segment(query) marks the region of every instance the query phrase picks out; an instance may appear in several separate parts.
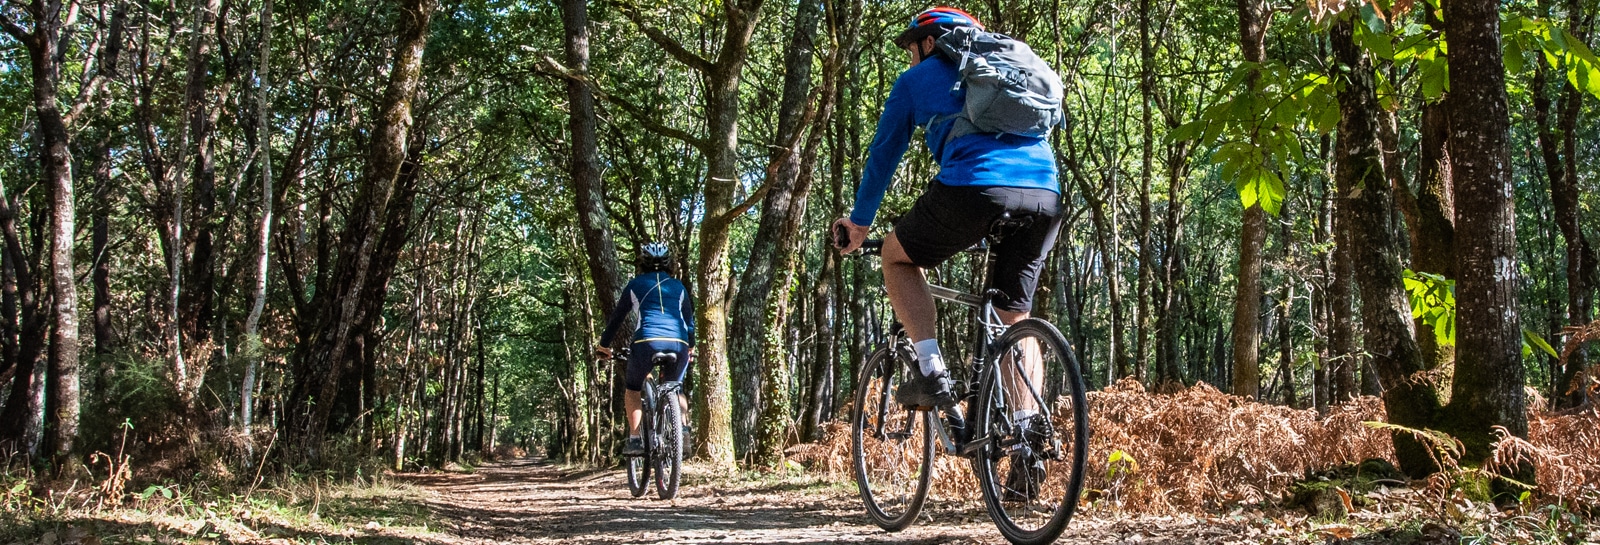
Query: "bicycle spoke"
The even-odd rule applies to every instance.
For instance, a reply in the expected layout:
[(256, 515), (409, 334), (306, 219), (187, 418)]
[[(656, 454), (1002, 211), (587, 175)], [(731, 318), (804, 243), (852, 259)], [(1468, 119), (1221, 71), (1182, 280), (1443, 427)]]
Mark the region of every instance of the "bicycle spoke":
[(857, 482), (868, 513), (880, 527), (893, 531), (902, 529), (913, 522), (925, 498), (929, 484), (934, 443), (927, 413), (909, 410), (893, 401), (891, 393), (904, 362), (891, 357), (888, 351), (881, 350), (872, 356), (862, 370), (852, 414), (853, 439), (852, 450)]
[[(1014, 543), (1046, 543), (1058, 536), (1075, 509), (1082, 482), (1087, 436), (1087, 415), (1083, 387), (1074, 355), (1058, 331), (1040, 320), (1024, 320), (1002, 335), (994, 360), (996, 365), (980, 386), (980, 425), (993, 436), (979, 458), (974, 462), (989, 512), (1004, 535)], [(1044, 389), (1048, 384), (1068, 384), (1065, 392), (1054, 392)]]

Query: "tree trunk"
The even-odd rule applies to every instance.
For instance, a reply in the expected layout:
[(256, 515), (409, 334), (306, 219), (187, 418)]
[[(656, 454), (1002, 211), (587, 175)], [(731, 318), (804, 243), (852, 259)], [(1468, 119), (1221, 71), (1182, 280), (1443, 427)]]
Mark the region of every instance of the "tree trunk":
[[(1279, 354), (1278, 358), (1283, 388), (1283, 402), (1290, 407), (1298, 407), (1298, 400), (1294, 383), (1293, 338), (1292, 311), (1294, 304), (1294, 280), (1285, 276), (1282, 287), (1283, 297), (1278, 303), (1277, 310)], [(1281, 259), (1284, 264), (1290, 263), (1290, 249), (1293, 244), (1293, 239), (1290, 227), (1292, 221), (1288, 217), (1288, 205), (1284, 203), (1280, 228)]]
[[(61, 3), (57, 0), (35, 0), (25, 7), (33, 26), (31, 33), (6, 19), (6, 31), (26, 48), (29, 57), (33, 104), (37, 120), (42, 184), (47, 192), (50, 287), (52, 304), (50, 314), (48, 373), (35, 358), (29, 362), (31, 379), (23, 381), (23, 361), (19, 361), (16, 383), (29, 389), (28, 395), (19, 397), (22, 388), (14, 388), (7, 410), (8, 422), (20, 422), (24, 420), (10, 420), (11, 407), (25, 399), (36, 400), (45, 393), (44, 403), (30, 402), (28, 422), (32, 422), (39, 410), (47, 410), (49, 453), (57, 467), (64, 467), (73, 453), (79, 418), (79, 353), (76, 286), (74, 281), (73, 250), (75, 214), (68, 129), (58, 104), (58, 91), (64, 54), (60, 51), (62, 26)], [(35, 331), (22, 331), (24, 344), (28, 336), (43, 333), (42, 322)], [(20, 259), (15, 262), (19, 283), (23, 280), (23, 264)], [(15, 223), (9, 222), (6, 235), (10, 247)], [(7, 202), (6, 218), (11, 219), (10, 206)]]
[[(780, 240), (785, 233), (796, 230), (804, 215), (804, 205), (809, 188), (809, 175), (804, 187), (800, 187), (803, 135), (807, 128), (804, 117), (810, 105), (811, 71), (815, 49), (813, 42), (821, 12), (817, 0), (800, 0), (793, 18), (794, 24), (788, 45), (784, 51), (784, 84), (778, 108), (777, 126), (772, 138), (776, 150), (767, 168), (767, 194), (762, 200), (760, 220), (734, 302), (728, 354), (731, 374), (734, 385), (733, 432), (736, 437), (752, 437), (764, 406), (760, 398), (764, 372), (777, 363), (766, 359), (768, 334), (783, 325), (771, 311), (775, 300), (787, 298), (782, 277), (790, 277), (790, 271), (778, 266), (794, 250)], [(739, 441), (735, 449), (742, 451), (758, 444)]]
[[(1331, 349), (1331, 335), (1334, 329), (1330, 291), (1333, 276), (1330, 243), (1334, 240), (1332, 199), (1327, 176), (1319, 176), (1318, 186), (1319, 194), (1316, 222), (1316, 242), (1324, 249), (1317, 252), (1316, 258), (1321, 283), (1313, 286), (1311, 297), (1312, 321), (1317, 334), (1313, 338), (1317, 362), (1313, 378), (1314, 405), (1320, 414), (1326, 414), (1334, 394), (1331, 379), (1334, 367)], [(1330, 138), (1326, 134), (1320, 139), (1319, 159), (1328, 164)]]
[[(1232, 330), (1233, 357), (1232, 362), (1232, 393), (1241, 396), (1254, 397), (1259, 395), (1260, 379), (1259, 363), (1260, 303), (1262, 292), (1260, 281), (1262, 262), (1261, 252), (1265, 241), (1265, 212), (1257, 202), (1244, 210), (1241, 224), (1238, 268)], [(1259, 63), (1265, 60), (1264, 42), (1267, 24), (1264, 14), (1265, 6), (1258, 0), (1236, 0), (1243, 57), (1246, 62)]]
[[(1333, 247), (1328, 295), (1330, 309), (1329, 356), (1333, 386), (1332, 401), (1338, 403), (1353, 400), (1362, 394), (1357, 372), (1362, 367), (1363, 358), (1356, 350), (1354, 296), (1354, 254), (1350, 210), (1351, 204), (1343, 198), (1337, 196), (1333, 199), (1332, 222)], [(1342, 195), (1336, 187), (1335, 194)], [(1341, 143), (1345, 137), (1340, 136)]]
[(244, 325), (244, 346), (245, 370), (240, 394), (239, 421), (247, 445), (254, 445), (250, 440), (254, 405), (253, 395), (258, 369), (265, 357), (259, 329), (260, 320), (265, 308), (269, 275), (271, 231), (275, 220), (272, 175), (272, 156), (270, 114), (270, 45), (273, 15), (273, 0), (264, 0), (261, 12), (261, 35), (256, 75), (259, 82), (257, 99), (258, 161), (260, 173), (260, 214), (255, 261), (255, 279), (251, 299), (251, 306)]
[(1125, 346), (1119, 339), (1120, 332), (1124, 330), (1124, 306), (1120, 291), (1118, 251), (1112, 239), (1112, 228), (1106, 209), (1108, 205), (1099, 193), (1092, 189), (1078, 159), (1076, 147), (1072, 138), (1063, 138), (1066, 144), (1066, 155), (1057, 154), (1058, 162), (1066, 165), (1088, 206), (1103, 277), (1107, 284), (1109, 305), (1111, 309), (1112, 333), (1109, 337), (1108, 385), (1127, 375), (1129, 370)]
[(109, 231), (112, 187), (110, 146), (107, 142), (97, 146), (93, 176), (96, 184), (93, 194), (91, 238), (92, 250), (91, 280), (93, 292), (92, 301), (94, 328), (94, 354), (103, 369), (111, 369), (111, 363), (105, 360), (114, 350), (116, 341), (111, 318), (111, 306), (109, 252)]
[[(596, 132), (595, 99), (590, 88), (581, 81), (568, 80), (566, 84), (570, 112), (569, 125), (572, 141), (569, 171), (590, 274), (596, 291), (598, 308), (602, 309), (602, 320), (607, 319), (623, 284), (617, 258), (617, 250), (611, 234), (608, 215), (603, 199)], [(561, 4), (566, 60), (570, 69), (586, 74), (589, 69), (589, 43), (587, 5), (586, 0), (563, 0)]]
[(728, 257), (731, 224), (738, 214), (733, 201), (739, 178), (737, 146), (740, 80), (762, 0), (745, 0), (725, 4), (726, 27), (720, 52), (708, 76), (706, 111), (708, 142), (708, 167), (704, 199), (705, 219), (699, 230), (700, 255), (696, 265), (701, 279), (697, 286), (697, 322), (700, 339), (697, 350), (703, 373), (695, 391), (696, 427), (702, 430), (695, 454), (720, 467), (731, 467), (734, 462), (734, 440), (730, 427), (732, 414), (727, 346), (727, 297), (730, 272)]
[[(1516, 248), (1514, 191), (1509, 143), (1509, 117), (1499, 27), (1498, 3), (1491, 0), (1459, 0), (1444, 3), (1445, 34), (1450, 37), (1450, 163), (1457, 207), (1456, 240), (1458, 352), (1446, 427), (1465, 447), (1462, 461), (1475, 464), (1484, 460), (1495, 438), (1491, 426), (1502, 426), (1514, 436), (1527, 437), (1524, 369), (1520, 361), (1521, 329), (1517, 311), (1518, 275)], [(1515, 475), (1518, 479), (1531, 477), (1531, 463)]]
[[(1336, 59), (1345, 69), (1346, 83), (1338, 96), (1341, 114), (1335, 179), (1342, 204), (1348, 206), (1356, 276), (1361, 292), (1365, 350), (1371, 354), (1371, 364), (1384, 382), (1383, 397), (1389, 422), (1419, 430), (1431, 426), (1441, 405), (1432, 385), (1419, 374), (1424, 370), (1421, 354), (1412, 335), (1409, 300), (1402, 284), (1398, 242), (1395, 235), (1391, 187), (1386, 177), (1377, 131), (1378, 106), (1370, 63), (1353, 41), (1353, 22), (1344, 19), (1332, 26), (1330, 40)], [(1438, 470), (1425, 445), (1406, 432), (1394, 433), (1395, 452), (1402, 469), (1416, 478)]]
[(1150, 0), (1139, 0), (1141, 127), (1141, 159), (1139, 197), (1139, 224), (1138, 228), (1139, 264), (1136, 292), (1136, 321), (1134, 329), (1134, 375), (1142, 380), (1148, 365), (1150, 313), (1150, 296), (1153, 273), (1154, 252), (1152, 246), (1153, 221), (1151, 207), (1151, 181), (1153, 174), (1153, 159), (1155, 143), (1153, 135), (1152, 102), (1155, 89), (1154, 48), (1150, 35), (1151, 17)]
[(1165, 248), (1162, 264), (1160, 299), (1156, 327), (1159, 372), (1156, 384), (1167, 381), (1182, 382), (1183, 377), (1178, 364), (1180, 356), (1180, 325), (1186, 320), (1181, 314), (1186, 305), (1184, 293), (1179, 290), (1179, 285), (1185, 282), (1187, 253), (1182, 246), (1183, 234), (1183, 206), (1192, 147), (1188, 142), (1168, 146), (1167, 178), (1169, 193), (1163, 228)]
[[(1567, 326), (1585, 326), (1592, 320), (1590, 310), (1596, 281), (1597, 255), (1580, 226), (1580, 190), (1578, 182), (1577, 121), (1582, 109), (1583, 94), (1564, 77), (1559, 78), (1558, 91), (1546, 91), (1552, 68), (1544, 56), (1540, 56), (1533, 83), (1535, 114), (1538, 127), (1538, 139), (1549, 184), (1554, 218), (1564, 241)], [(1579, 344), (1566, 358), (1552, 382), (1552, 402), (1557, 407), (1577, 406), (1585, 401), (1584, 386), (1578, 378), (1586, 366), (1587, 354), (1585, 344)], [(1575, 24), (1574, 32), (1583, 40), (1586, 36), (1581, 13), (1579, 3), (1569, 0), (1566, 4), (1570, 20)], [(1552, 128), (1551, 95), (1559, 93), (1559, 102)]]
[(411, 104), (421, 80), (421, 61), (436, 0), (406, 0), (399, 9), (398, 36), (388, 85), (383, 97), (358, 191), (340, 242), (339, 255), (330, 291), (319, 291), (315, 337), (301, 343), (296, 359), (295, 382), (289, 402), (289, 423), (284, 428), (287, 444), (302, 445), (306, 452), (296, 453), (316, 462), (320, 456), (320, 449), (345, 361), (355, 315), (365, 288), (379, 236), (378, 222), (387, 211), (394, 184), (407, 153), (407, 139), (412, 123)]
[[(1454, 210), (1448, 142), (1450, 127), (1446, 96), (1439, 102), (1421, 105), (1419, 125), (1419, 167), (1416, 199), (1418, 216), (1411, 238), (1412, 270), (1436, 274), (1453, 279), (1457, 277), (1454, 262)], [(1434, 334), (1419, 321), (1417, 325), (1419, 346), (1424, 354), (1425, 365), (1431, 369), (1443, 368), (1454, 360), (1454, 347), (1439, 344)], [(1427, 23), (1436, 30), (1443, 27), (1432, 10), (1424, 10)]]

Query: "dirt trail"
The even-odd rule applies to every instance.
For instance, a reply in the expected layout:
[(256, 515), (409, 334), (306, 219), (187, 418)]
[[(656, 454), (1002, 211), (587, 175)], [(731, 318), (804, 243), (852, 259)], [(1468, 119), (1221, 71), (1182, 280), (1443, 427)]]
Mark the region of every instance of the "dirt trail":
[[(613, 469), (567, 472), (553, 464), (531, 459), (482, 467), (472, 474), (406, 475), (397, 478), (428, 489), (433, 534), (424, 540), (450, 544), (629, 543), (897, 543), (902, 544), (1005, 543), (976, 503), (935, 501), (913, 528), (894, 534), (883, 532), (866, 518), (853, 488), (792, 481), (773, 484), (748, 483), (735, 485), (690, 478), (673, 501), (656, 500), (653, 490), (643, 498), (630, 498), (621, 470)], [(1247, 525), (1167, 518), (1107, 520), (1083, 517), (1074, 521), (1061, 543), (1204, 543), (1255, 542)]]

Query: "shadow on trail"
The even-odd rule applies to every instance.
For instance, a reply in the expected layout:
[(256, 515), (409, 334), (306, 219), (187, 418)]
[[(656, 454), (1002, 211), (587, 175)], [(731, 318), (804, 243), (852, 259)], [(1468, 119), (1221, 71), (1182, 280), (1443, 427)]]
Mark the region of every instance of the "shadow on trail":
[(456, 535), (496, 542), (630, 543), (651, 542), (794, 543), (844, 542), (863, 543), (883, 542), (925, 544), (968, 541), (952, 535), (920, 536), (884, 533), (866, 521), (850, 498), (797, 498), (784, 493), (806, 490), (806, 484), (778, 484), (726, 491), (710, 486), (684, 486), (675, 500), (658, 500), (653, 489), (642, 498), (631, 498), (618, 468), (566, 470), (538, 458), (507, 463), (484, 466), (472, 474), (436, 474), (399, 477), (439, 493), (427, 503), (435, 522), (447, 524)]

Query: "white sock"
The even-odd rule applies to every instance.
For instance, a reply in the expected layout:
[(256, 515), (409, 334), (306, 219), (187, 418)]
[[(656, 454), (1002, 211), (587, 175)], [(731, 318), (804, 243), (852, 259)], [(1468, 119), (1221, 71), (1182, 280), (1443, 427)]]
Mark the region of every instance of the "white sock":
[(925, 376), (932, 376), (943, 373), (945, 369), (937, 339), (929, 339), (915, 342), (913, 346), (917, 354), (921, 373)]
[(1035, 410), (1031, 409), (1020, 409), (1012, 412), (1013, 423), (1021, 423), (1030, 418), (1031, 418), (1039, 413)]
[(639, 440), (643, 438), (639, 435), (631, 435), (627, 438), (630, 440)]

